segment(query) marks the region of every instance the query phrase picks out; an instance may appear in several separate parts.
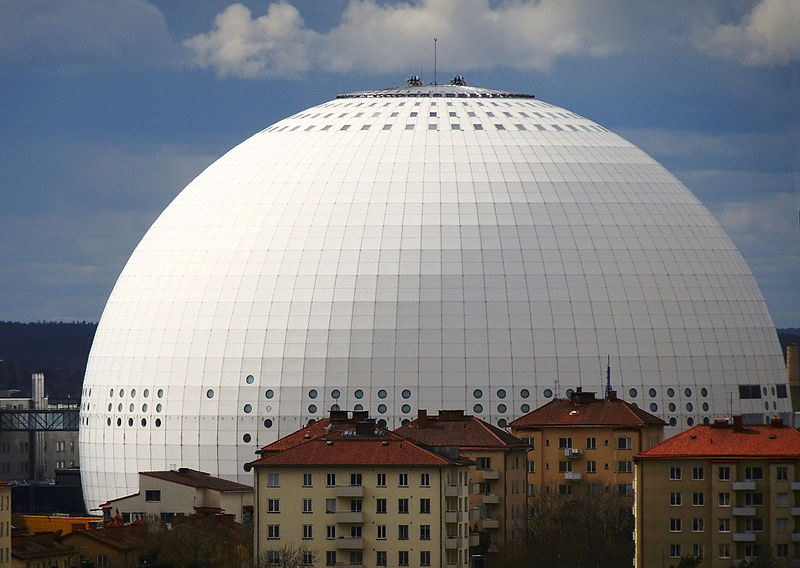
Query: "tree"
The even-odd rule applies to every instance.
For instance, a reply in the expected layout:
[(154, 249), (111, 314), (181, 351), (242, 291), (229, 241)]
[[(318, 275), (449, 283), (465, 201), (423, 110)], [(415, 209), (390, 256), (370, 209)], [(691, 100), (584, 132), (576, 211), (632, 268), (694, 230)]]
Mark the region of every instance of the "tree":
[(313, 564), (316, 559), (316, 553), (308, 549), (291, 544), (286, 544), (281, 548), (265, 554), (257, 561), (255, 568), (301, 568)]
[(526, 538), (524, 543), (501, 548), (487, 560), (489, 567), (510, 568), (517, 566), (530, 566), (531, 558), (536, 558), (536, 568), (602, 568), (608, 566), (632, 566), (634, 548), (632, 537), (634, 527), (631, 497), (620, 494), (617, 488), (593, 484), (579, 488), (574, 494), (562, 495), (549, 486), (529, 501), (529, 517), (524, 527)]

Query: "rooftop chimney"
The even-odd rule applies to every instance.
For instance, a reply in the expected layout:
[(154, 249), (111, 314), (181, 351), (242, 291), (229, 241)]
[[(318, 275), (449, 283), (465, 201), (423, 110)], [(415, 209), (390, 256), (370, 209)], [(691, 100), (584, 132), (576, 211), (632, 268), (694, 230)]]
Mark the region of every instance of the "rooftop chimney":
[(427, 424), (427, 410), (425, 409), (418, 409), (417, 427), (421, 428), (425, 428)]
[(715, 418), (712, 424), (712, 428), (725, 428), (727, 427), (729, 423), (728, 419), (724, 418)]
[(463, 409), (453, 410), (439, 410), (438, 419), (441, 421), (458, 421), (463, 420), (465, 416)]
[(333, 422), (348, 421), (348, 412), (345, 410), (330, 410), (330, 421)]
[(732, 416), (733, 422), (733, 432), (744, 432), (743, 420), (743, 416), (740, 414), (736, 414)]
[(608, 390), (606, 394), (606, 399), (613, 402), (618, 400), (617, 393), (617, 391), (612, 389), (613, 390)]
[(781, 417), (779, 416), (775, 416), (770, 419), (770, 427), (775, 428), (779, 428), (783, 426), (783, 421)]

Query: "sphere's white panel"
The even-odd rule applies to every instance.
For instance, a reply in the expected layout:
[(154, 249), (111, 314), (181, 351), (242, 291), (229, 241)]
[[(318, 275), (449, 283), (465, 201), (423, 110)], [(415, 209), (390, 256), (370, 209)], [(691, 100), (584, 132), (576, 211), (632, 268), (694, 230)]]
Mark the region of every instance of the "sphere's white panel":
[[(584, 117), (531, 98), (500, 98), (496, 92), (459, 87), (425, 87), (416, 91), (437, 96), (367, 96), (337, 99), (287, 118), (248, 139), (204, 171), (165, 210), (135, 250), (117, 282), (98, 327), (86, 374), (80, 441), (85, 495), (89, 506), (135, 491), (138, 471), (184, 466), (248, 482), (243, 466), (257, 448), (323, 415), (335, 404), (344, 409), (363, 408), (394, 427), (420, 409), (462, 408), (494, 423), (511, 420), (569, 388), (602, 389), (607, 355), (611, 357), (614, 385), (625, 398), (681, 427), (735, 411), (763, 414), (789, 411), (782, 357), (763, 299), (739, 252), (703, 205), (671, 174), (635, 146)], [(740, 398), (740, 385), (758, 385), (759, 398)]]

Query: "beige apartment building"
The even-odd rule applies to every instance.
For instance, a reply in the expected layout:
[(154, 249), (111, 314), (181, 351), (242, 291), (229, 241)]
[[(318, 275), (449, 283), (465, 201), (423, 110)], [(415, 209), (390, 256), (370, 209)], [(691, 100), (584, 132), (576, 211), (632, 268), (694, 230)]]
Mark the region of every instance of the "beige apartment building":
[(175, 516), (185, 516), (197, 513), (225, 513), (232, 514), (236, 522), (248, 524), (252, 521), (253, 507), (253, 487), (213, 476), (207, 473), (187, 468), (179, 468), (178, 470), (139, 472), (139, 491), (134, 494), (111, 500), (101, 505), (106, 522), (118, 513), (126, 523), (151, 516), (157, 518), (166, 523), (171, 523)]
[(785, 425), (777, 418), (769, 425), (743, 425), (741, 416), (734, 416), (732, 422), (722, 418), (709, 425), (698, 425), (668, 439), (636, 456), (636, 493), (635, 514), (636, 566), (640, 568), (676, 564), (682, 556), (702, 557), (700, 567), (717, 568), (736, 566), (743, 561), (769, 554), (780, 562), (800, 557), (800, 432)]
[(11, 558), (11, 487), (7, 481), (0, 481), (0, 567), (6, 567), (10, 566)]
[(470, 527), (486, 534), (483, 544), (491, 551), (501, 546), (524, 540), (524, 524), (526, 517), (526, 458), (528, 447), (523, 441), (500, 429), (476, 417), (464, 414), (464, 410), (440, 410), (438, 415), (428, 415), (427, 410), (419, 410), (417, 419), (395, 430), (396, 434), (409, 438), (431, 447), (457, 447), (460, 455), (474, 462), (469, 471), (470, 497)]
[(664, 421), (617, 397), (615, 391), (609, 390), (604, 398), (597, 398), (593, 392), (584, 392), (579, 388), (565, 399), (557, 398), (510, 423), (511, 432), (530, 446), (527, 465), (528, 479), (527, 494), (532, 496), (541, 491), (554, 491), (564, 495), (571, 495), (592, 486), (610, 486), (623, 495), (632, 495), (634, 476), (633, 458), (638, 453), (659, 443), (663, 438)]
[(456, 449), (437, 453), (379, 427), (371, 420), (355, 421), (340, 418), (299, 431), (286, 444), (279, 441), (263, 449), (261, 458), (253, 462), (255, 499), (254, 556), (270, 565), (278, 565), (287, 547), (302, 554), (306, 566), (389, 566), (467, 568), (469, 564), (469, 530), (468, 461), (460, 458)]

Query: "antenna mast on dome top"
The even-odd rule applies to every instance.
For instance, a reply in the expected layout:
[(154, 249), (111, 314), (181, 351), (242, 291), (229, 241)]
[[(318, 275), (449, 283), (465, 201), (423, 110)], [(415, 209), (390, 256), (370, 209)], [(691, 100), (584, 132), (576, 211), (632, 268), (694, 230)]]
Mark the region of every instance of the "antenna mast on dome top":
[(437, 85), (437, 50), (438, 38), (435, 37), (433, 38), (434, 44), (434, 85)]

